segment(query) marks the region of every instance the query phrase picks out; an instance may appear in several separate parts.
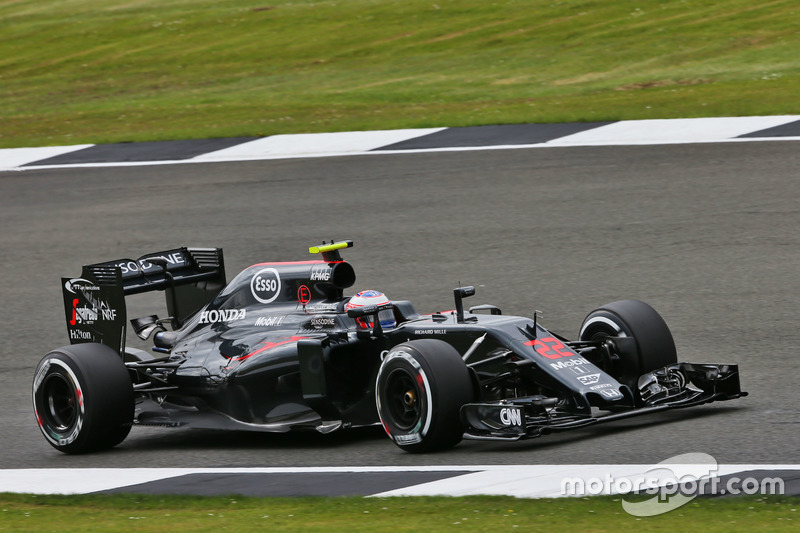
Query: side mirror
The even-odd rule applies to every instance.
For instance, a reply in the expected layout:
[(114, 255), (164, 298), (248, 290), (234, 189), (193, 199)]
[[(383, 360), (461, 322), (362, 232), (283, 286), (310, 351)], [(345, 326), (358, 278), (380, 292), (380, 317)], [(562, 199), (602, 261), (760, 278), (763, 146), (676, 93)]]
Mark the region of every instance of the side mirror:
[(464, 313), (462, 299), (468, 297), (475, 295), (475, 290), (474, 286), (466, 286), (454, 289), (454, 295), (456, 312), (457, 322), (462, 324), (464, 321)]

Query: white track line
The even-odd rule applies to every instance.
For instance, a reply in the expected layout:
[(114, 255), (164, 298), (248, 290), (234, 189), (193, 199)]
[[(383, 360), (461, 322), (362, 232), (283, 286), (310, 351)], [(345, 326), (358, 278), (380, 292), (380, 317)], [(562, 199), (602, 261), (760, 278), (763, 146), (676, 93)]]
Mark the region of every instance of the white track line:
[(760, 138), (736, 139), (741, 135), (764, 130), (800, 120), (799, 116), (767, 116), (765, 117), (729, 117), (622, 121), (549, 141), (548, 146), (632, 145), (668, 144), (679, 143), (697, 143), (762, 140)]
[(65, 154), (94, 146), (93, 144), (84, 144), (80, 145), (53, 147), (20, 148), (0, 149), (0, 171), (12, 169), (37, 161)]
[(799, 141), (800, 136), (740, 138), (741, 135), (761, 131), (800, 120), (800, 114), (783, 116), (640, 120), (622, 121), (536, 144), (425, 148), (404, 150), (386, 150), (380, 149), (396, 143), (443, 131), (449, 128), (436, 128), (283, 135), (275, 135), (199, 155), (194, 158), (170, 161), (110, 162), (23, 166), (55, 156), (90, 147), (95, 145), (83, 145), (63, 147), (0, 149), (0, 170), (16, 170), (166, 165), (198, 163), (331, 157), (353, 155), (390, 155), (442, 152), (592, 146), (612, 146), (779, 141)]
[(194, 157), (191, 162), (200, 162), (263, 159), (278, 157), (305, 157), (320, 154), (334, 155), (340, 154), (364, 153), (378, 148), (441, 131), (447, 128), (430, 128), (426, 129), (417, 129), (351, 132), (283, 135), (275, 135)]
[[(18, 469), (0, 470), (0, 492), (47, 494), (82, 494), (119, 488), (193, 474), (262, 474), (313, 473), (437, 472), (456, 471), (470, 473), (446, 479), (411, 486), (372, 495), (378, 497), (401, 496), (436, 496), (505, 495), (526, 498), (563, 497), (562, 484), (566, 478), (596, 479), (605, 480), (609, 476), (616, 480), (625, 478), (634, 481), (655, 475), (653, 465), (591, 465), (476, 465), (354, 467), (278, 467), (256, 468), (105, 468), (57, 469)], [(766, 471), (800, 470), (799, 464), (723, 464), (716, 467), (715, 476), (722, 476), (754, 470)], [(665, 479), (672, 480), (675, 472), (681, 472), (680, 476), (692, 473), (699, 465), (671, 465), (671, 470)]]

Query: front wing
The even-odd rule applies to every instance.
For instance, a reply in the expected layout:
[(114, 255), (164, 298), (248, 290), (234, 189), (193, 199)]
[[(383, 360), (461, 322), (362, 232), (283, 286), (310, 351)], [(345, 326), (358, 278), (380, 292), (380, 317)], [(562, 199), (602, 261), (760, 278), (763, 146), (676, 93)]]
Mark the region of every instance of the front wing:
[[(539, 396), (512, 398), (495, 402), (466, 404), (461, 409), (461, 419), (465, 429), (464, 438), (484, 440), (517, 440), (537, 437), (550, 433), (585, 427), (596, 424), (673, 409), (691, 407), (717, 401), (725, 401), (748, 395), (740, 389), (738, 365), (729, 365), (678, 363), (644, 375), (639, 382), (640, 387), (638, 405), (630, 406), (621, 405), (604, 411), (571, 407), (572, 403), (562, 399)], [(660, 376), (675, 375), (676, 370), (685, 378), (684, 382), (670, 388), (658, 385)]]

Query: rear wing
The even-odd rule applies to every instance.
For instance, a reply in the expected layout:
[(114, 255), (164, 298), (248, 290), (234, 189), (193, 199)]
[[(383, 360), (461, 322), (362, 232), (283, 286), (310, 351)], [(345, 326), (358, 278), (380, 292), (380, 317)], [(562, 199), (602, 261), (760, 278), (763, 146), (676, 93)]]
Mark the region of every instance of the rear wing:
[(95, 342), (104, 344), (122, 354), (125, 345), (126, 317), (125, 296), (153, 291), (165, 291), (167, 309), (174, 328), (178, 328), (191, 316), (216, 297), (226, 283), (222, 248), (190, 248), (184, 247), (145, 255), (137, 259), (122, 259), (83, 266), (81, 278), (62, 278), (63, 293), (68, 334), (71, 343)]

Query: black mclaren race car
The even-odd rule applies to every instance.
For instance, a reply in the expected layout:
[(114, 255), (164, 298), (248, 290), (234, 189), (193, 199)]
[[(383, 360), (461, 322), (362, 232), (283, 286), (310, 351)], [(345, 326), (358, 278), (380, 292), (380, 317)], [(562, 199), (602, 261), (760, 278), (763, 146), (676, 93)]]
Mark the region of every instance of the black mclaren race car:
[[(737, 365), (678, 363), (672, 335), (661, 316), (643, 301), (623, 300), (605, 305), (587, 314), (577, 339), (570, 340), (546, 329), (537, 318), (505, 315), (494, 305), (478, 305), (465, 310), (462, 299), (474, 295), (473, 287), (456, 287), (451, 310), (420, 315), (409, 301), (387, 300), (374, 290), (347, 297), (343, 291), (355, 284), (354, 268), (341, 258), (340, 251), (353, 245), (350, 240), (311, 247), (310, 252), (322, 256), (310, 261), (261, 263), (247, 268), (226, 283), (222, 249), (184, 248), (85, 266), (80, 277), (62, 279), (69, 345), (48, 353), (37, 366), (33, 383), (33, 405), (38, 424), (47, 441), (60, 452), (79, 453), (114, 447), (125, 439), (134, 424), (275, 432), (305, 429), (326, 433), (343, 428), (380, 424), (396, 445), (410, 452), (441, 451), (467, 439), (519, 440), (627, 417), (742, 397)], [(168, 317), (147, 316), (130, 320), (133, 330), (143, 341), (152, 337), (152, 352), (126, 346), (126, 296), (155, 290), (165, 292)]]

